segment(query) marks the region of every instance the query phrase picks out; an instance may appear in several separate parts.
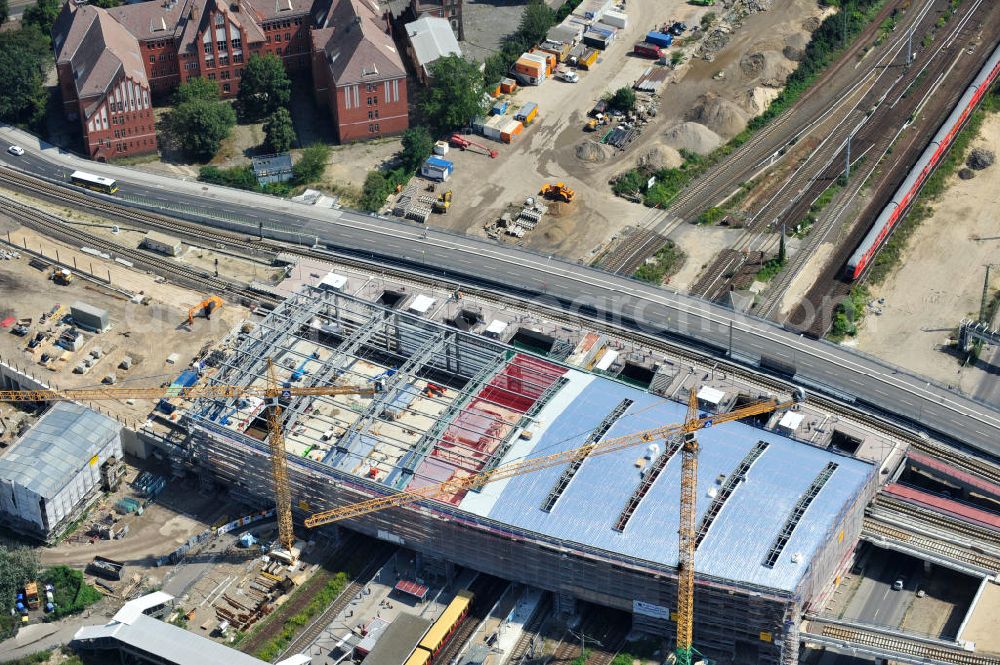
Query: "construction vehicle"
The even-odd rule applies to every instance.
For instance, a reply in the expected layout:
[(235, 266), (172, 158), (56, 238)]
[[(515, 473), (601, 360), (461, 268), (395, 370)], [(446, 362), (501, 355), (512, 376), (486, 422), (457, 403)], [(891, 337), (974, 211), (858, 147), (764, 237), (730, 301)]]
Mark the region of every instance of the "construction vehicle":
[(73, 274), (70, 270), (61, 268), (55, 268), (50, 275), (50, 279), (59, 285), (70, 285), (74, 278)]
[(38, 609), (40, 606), (40, 602), (37, 582), (32, 581), (25, 584), (25, 599), (28, 609)]
[(453, 192), (450, 190), (441, 194), (432, 204), (432, 212), (443, 214), (447, 213), (452, 201)]
[(588, 119), (584, 126), (584, 130), (592, 132), (596, 131), (598, 124), (599, 120), (596, 118)]
[(563, 182), (559, 182), (553, 185), (551, 184), (544, 184), (538, 195), (551, 199), (568, 203), (572, 202), (575, 196), (575, 191), (568, 187)]
[(672, 424), (619, 437), (591, 442), (580, 447), (540, 457), (529, 458), (505, 464), (481, 473), (452, 479), (441, 483), (412, 489), (313, 514), (305, 520), (306, 526), (312, 528), (427, 499), (443, 499), (461, 491), (479, 489), (492, 482), (515, 477), (564, 464), (577, 464), (590, 457), (611, 453), (663, 440), (671, 440), (675, 451), (679, 448), (682, 455), (679, 544), (677, 625), (676, 648), (673, 658), (674, 665), (693, 665), (692, 656), (697, 653), (693, 646), (693, 609), (695, 564), (698, 444), (695, 435), (701, 429), (794, 407), (806, 398), (805, 392), (797, 388), (791, 400), (782, 402), (772, 399), (754, 403), (727, 413), (700, 416), (696, 386), (690, 390), (686, 421), (682, 424)]
[(218, 296), (211, 296), (189, 309), (186, 322), (188, 326), (193, 325), (194, 319), (197, 314), (203, 312), (206, 320), (210, 320), (212, 312), (222, 307), (224, 303)]
[(294, 537), (291, 507), (291, 489), (287, 472), (287, 464), (281, 416), (282, 410), (280, 400), (298, 396), (373, 395), (384, 390), (384, 382), (374, 380), (369, 388), (351, 385), (294, 387), (279, 384), (272, 360), (268, 359), (265, 386), (256, 385), (240, 386), (215, 384), (185, 387), (175, 386), (146, 388), (104, 387), (55, 390), (0, 390), (0, 401), (15, 402), (76, 401), (81, 402), (136, 399), (158, 400), (168, 398), (225, 400), (252, 397), (262, 398), (267, 401), (268, 442), (270, 448), (280, 546), (288, 553), (292, 552)]
[(476, 147), (483, 151), (492, 158), (497, 158), (499, 153), (496, 150), (474, 141), (456, 133), (451, 135), (449, 139), (449, 144), (453, 147), (461, 149), (463, 151), (471, 147)]

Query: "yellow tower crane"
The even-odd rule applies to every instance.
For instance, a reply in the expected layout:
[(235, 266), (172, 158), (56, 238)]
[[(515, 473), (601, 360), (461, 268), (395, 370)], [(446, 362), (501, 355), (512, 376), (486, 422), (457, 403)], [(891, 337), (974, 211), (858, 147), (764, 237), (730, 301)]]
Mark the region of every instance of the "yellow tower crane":
[(372, 499), (314, 514), (305, 519), (306, 526), (311, 528), (361, 516), (388, 508), (410, 504), (421, 500), (448, 497), (460, 491), (480, 488), (492, 482), (519, 476), (552, 467), (659, 441), (681, 436), (682, 468), (679, 512), (677, 625), (675, 665), (691, 665), (693, 652), (694, 587), (696, 532), (698, 445), (695, 434), (700, 430), (717, 425), (790, 408), (805, 398), (804, 392), (797, 391), (792, 400), (783, 402), (773, 399), (751, 404), (727, 413), (699, 417), (697, 389), (692, 387), (689, 397), (686, 421), (682, 424), (673, 424), (587, 444), (583, 446), (549, 455), (512, 462), (478, 474)]
[(294, 535), (291, 508), (291, 490), (288, 475), (279, 399), (297, 396), (374, 395), (382, 389), (378, 382), (369, 387), (350, 386), (324, 386), (284, 387), (279, 384), (272, 360), (267, 359), (267, 384), (243, 386), (216, 384), (187, 387), (151, 388), (105, 387), (53, 390), (0, 390), (0, 401), (15, 402), (72, 401), (84, 402), (129, 399), (147, 399), (152, 400), (176, 398), (189, 399), (220, 399), (258, 397), (267, 401), (268, 442), (270, 447), (277, 519), (280, 545), (290, 552), (294, 542)]

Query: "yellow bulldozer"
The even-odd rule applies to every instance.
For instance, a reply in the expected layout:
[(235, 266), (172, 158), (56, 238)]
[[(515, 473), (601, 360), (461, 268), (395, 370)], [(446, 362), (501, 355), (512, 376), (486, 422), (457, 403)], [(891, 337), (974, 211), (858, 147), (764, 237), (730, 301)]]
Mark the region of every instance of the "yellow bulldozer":
[(562, 182), (552, 184), (544, 184), (539, 193), (540, 196), (553, 200), (560, 201), (567, 203), (571, 203), (575, 196), (575, 191)]

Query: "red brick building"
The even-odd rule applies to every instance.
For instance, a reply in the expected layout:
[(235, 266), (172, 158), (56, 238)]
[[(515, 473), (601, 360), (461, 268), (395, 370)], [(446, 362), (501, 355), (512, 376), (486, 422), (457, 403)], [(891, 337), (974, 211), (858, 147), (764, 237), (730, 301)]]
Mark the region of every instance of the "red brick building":
[(396, 46), (390, 34), (387, 19), (378, 13), (378, 8), (372, 0), (341, 0), (320, 28), (313, 30), (313, 78), (317, 102), (331, 110), (339, 141), (343, 143), (400, 133), (408, 127), (408, 107), (405, 69)]
[(366, 0), (186, 0), (153, 0), (106, 10), (88, 5), (78, 5), (72, 0), (65, 5), (53, 29), (58, 76), (67, 115), (81, 123), (84, 142), (91, 157), (100, 160), (152, 152), (157, 149), (150, 98), (165, 98), (182, 82), (197, 76), (217, 82), (223, 98), (235, 98), (245, 63), (252, 54), (273, 54), (281, 57), (289, 74), (302, 71), (317, 63), (324, 63), (313, 79), (325, 82), (323, 92), (317, 90), (317, 98), (328, 104), (328, 91), (357, 73), (347, 63), (377, 62), (382, 71), (371, 72), (360, 66), (359, 84), (388, 86), (391, 94), (374, 115), (375, 124), (361, 123), (357, 107), (343, 108), (330, 104), (339, 140), (351, 141), (403, 131), (408, 126), (404, 68), (391, 38), (382, 26), (377, 6)]

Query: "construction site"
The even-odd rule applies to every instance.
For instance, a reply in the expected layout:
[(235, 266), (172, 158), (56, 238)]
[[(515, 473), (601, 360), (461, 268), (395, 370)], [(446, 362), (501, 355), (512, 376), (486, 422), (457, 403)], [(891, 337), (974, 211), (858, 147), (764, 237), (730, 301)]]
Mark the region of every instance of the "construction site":
[[(661, 396), (681, 387), (687, 377), (657, 371), (654, 394), (622, 375), (589, 371), (605, 358), (605, 370), (623, 370), (607, 340), (593, 333), (545, 358), (507, 343), (544, 345), (546, 335), (517, 328), (501, 318), (488, 321), (481, 309), (459, 299), (370, 288), (367, 300), (324, 285), (347, 282), (332, 276), (289, 297), (249, 331), (219, 362), (208, 386), (265, 386), (270, 359), (280, 385), (369, 389), (370, 394), (319, 395), (281, 399), (292, 504), (299, 517), (402, 491), (415, 492), (453, 483), (453, 491), (413, 507), (396, 507), (340, 522), (342, 526), (420, 552), (423, 566), (448, 578), (460, 566), (553, 592), (559, 612), (572, 614), (580, 600), (632, 613), (634, 628), (660, 635), (673, 634), (672, 612), (677, 602), (677, 510), (680, 488), (680, 445), (672, 441), (650, 443), (478, 487), (467, 487), (462, 481), (509, 463), (684, 421), (685, 406)], [(786, 638), (784, 626), (802, 612), (822, 606), (850, 558), (861, 531), (864, 508), (876, 492), (878, 461), (857, 459), (791, 438), (804, 416), (792, 408), (703, 432), (698, 484), (699, 497), (694, 631), (703, 654), (733, 662), (778, 663)], [(162, 441), (176, 469), (191, 469), (252, 505), (273, 506), (272, 476), (263, 399), (196, 400), (180, 419), (187, 436)], [(710, 411), (730, 409), (740, 399), (763, 397), (702, 388), (701, 406)], [(469, 332), (455, 321), (473, 322), (484, 334)]]

